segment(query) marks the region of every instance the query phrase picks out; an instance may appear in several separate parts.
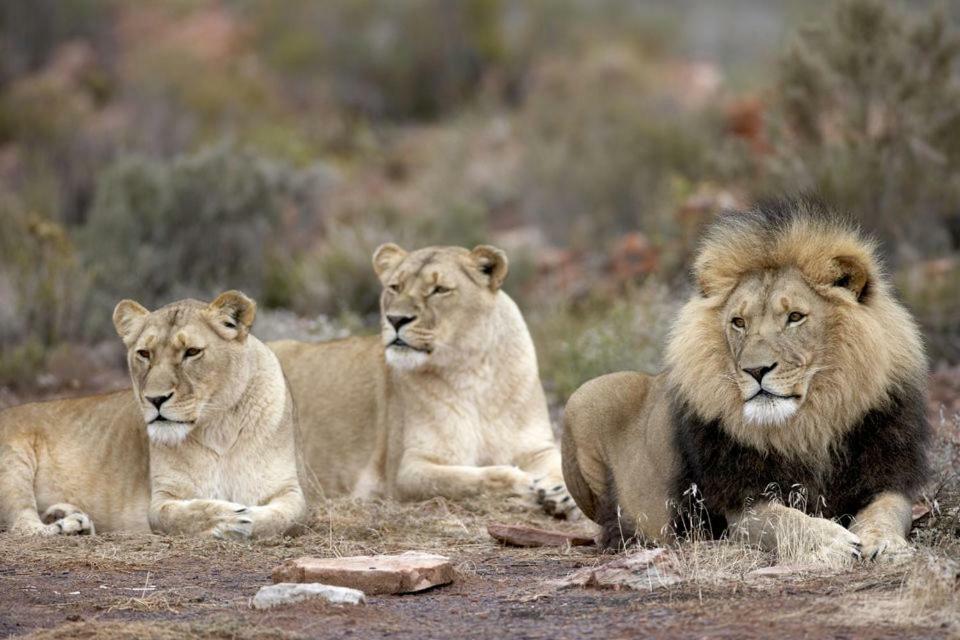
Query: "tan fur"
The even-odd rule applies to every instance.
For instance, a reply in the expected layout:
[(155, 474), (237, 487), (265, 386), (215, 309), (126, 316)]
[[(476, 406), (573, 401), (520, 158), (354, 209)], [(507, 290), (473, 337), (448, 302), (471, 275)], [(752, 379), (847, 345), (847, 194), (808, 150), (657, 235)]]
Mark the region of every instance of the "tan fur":
[[(114, 530), (196, 534), (238, 538), (284, 533), (304, 517), (306, 507), (299, 481), (295, 446), (296, 430), (291, 401), (277, 357), (249, 332), (255, 313), (255, 304), (240, 292), (227, 292), (210, 304), (185, 299), (151, 313), (132, 300), (119, 303), (114, 314), (115, 326), (126, 344), (133, 389), (100, 396), (26, 405), (0, 413), (0, 524), (17, 533), (48, 535)], [(158, 408), (147, 399), (169, 396)], [(154, 421), (160, 414), (169, 421)]]
[[(694, 274), (705, 296), (694, 296), (683, 308), (673, 326), (665, 357), (670, 381), (705, 419), (721, 418), (725, 428), (743, 442), (762, 450), (767, 448), (824, 460), (832, 444), (862, 415), (885, 400), (885, 390), (895, 377), (904, 377), (922, 387), (926, 364), (919, 330), (909, 313), (896, 301), (875, 257), (875, 247), (842, 225), (828, 224), (807, 218), (799, 218), (773, 240), (747, 225), (719, 227), (705, 242), (695, 264)], [(831, 314), (819, 316), (823, 340), (813, 349), (807, 348), (805, 369), (819, 369), (810, 382), (812, 387), (789, 430), (758, 430), (745, 424), (740, 387), (731, 384), (731, 377), (741, 377), (741, 368), (731, 360), (728, 339), (730, 329), (723, 312), (729, 310), (731, 296), (751, 277), (758, 278), (778, 278), (774, 286), (779, 289), (809, 287), (811, 303), (827, 305)], [(867, 277), (870, 283), (870, 305), (857, 304), (857, 295)], [(844, 274), (852, 274), (850, 288), (832, 286)], [(783, 335), (775, 351), (796, 351)], [(842, 391), (842, 395), (817, 393), (824, 388)]]
[[(599, 506), (609, 491), (608, 478), (615, 480), (614, 498), (627, 519), (636, 519), (640, 536), (653, 541), (670, 538), (668, 503), (679, 463), (671, 422), (671, 393), (685, 400), (705, 420), (719, 419), (723, 428), (734, 438), (761, 451), (773, 450), (808, 462), (810, 468), (826, 468), (832, 447), (870, 410), (887, 402), (886, 391), (895, 379), (923, 386), (925, 359), (918, 329), (910, 315), (895, 299), (879, 266), (874, 245), (853, 229), (812, 216), (796, 216), (788, 225), (769, 229), (745, 214), (741, 223), (716, 226), (705, 239), (693, 270), (700, 291), (691, 297), (674, 322), (666, 353), (666, 371), (655, 376), (632, 373), (611, 374), (586, 383), (570, 399), (565, 412), (564, 471), (573, 496), (591, 518), (600, 519)], [(761, 504), (747, 513), (727, 513), (728, 521), (751, 541), (773, 548), (785, 530), (805, 529), (820, 558), (848, 553), (862, 542), (865, 556), (906, 545), (910, 508), (906, 496), (885, 493), (861, 511), (851, 532), (836, 524), (781, 505)], [(772, 400), (781, 410), (759, 414), (783, 417), (779, 426), (752, 424), (746, 405), (760, 386), (790, 400)], [(743, 370), (778, 363), (758, 382)], [(804, 318), (791, 323), (789, 313), (802, 309)], [(734, 325), (735, 317), (744, 321), (742, 329)]]
[(534, 347), (518, 307), (499, 287), (507, 273), (507, 259), (500, 250), (485, 245), (471, 250), (454, 247), (433, 247), (408, 253), (395, 245), (383, 245), (374, 256), (374, 267), (384, 286), (381, 302), (382, 335), (316, 344), (281, 341), (270, 345), (279, 356), (291, 385), (303, 428), (305, 460), (327, 495), (386, 496), (410, 501), (442, 496), (455, 499), (480, 493), (527, 497), (559, 515), (572, 514), (575, 508), (563, 485), (559, 451), (553, 437), (538, 373)]

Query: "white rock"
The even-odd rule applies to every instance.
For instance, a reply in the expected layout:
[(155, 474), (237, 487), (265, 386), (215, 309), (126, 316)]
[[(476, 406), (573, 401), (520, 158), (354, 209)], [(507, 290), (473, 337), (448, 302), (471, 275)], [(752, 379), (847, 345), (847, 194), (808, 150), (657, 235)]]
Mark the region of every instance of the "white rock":
[(312, 599), (322, 599), (334, 604), (350, 604), (354, 605), (365, 603), (365, 596), (363, 592), (358, 590), (344, 587), (332, 586), (319, 583), (280, 583), (262, 587), (253, 599), (252, 606), (257, 609), (266, 609), (285, 604), (290, 604)]

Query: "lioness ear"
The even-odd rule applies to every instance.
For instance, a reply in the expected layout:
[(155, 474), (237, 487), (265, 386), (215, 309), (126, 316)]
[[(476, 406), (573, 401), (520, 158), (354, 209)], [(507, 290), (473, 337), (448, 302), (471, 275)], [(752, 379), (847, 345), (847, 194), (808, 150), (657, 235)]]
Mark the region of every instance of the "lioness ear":
[(208, 307), (207, 311), (209, 319), (215, 331), (227, 340), (237, 339), (243, 341), (247, 336), (256, 316), (256, 303), (240, 291), (232, 290), (220, 294)]
[(133, 342), (139, 334), (145, 319), (149, 314), (148, 310), (138, 303), (130, 299), (126, 299), (119, 302), (116, 306), (113, 313), (113, 322), (118, 334), (128, 348), (132, 345)]
[(868, 266), (859, 259), (852, 256), (839, 256), (832, 259), (833, 277), (832, 286), (844, 288), (850, 290), (860, 302), (864, 300), (869, 290), (870, 281)]
[(508, 260), (505, 253), (501, 250), (495, 247), (488, 245), (480, 245), (471, 250), (471, 255), (476, 262), (479, 269), (484, 275), (488, 277), (488, 284), (491, 290), (495, 291), (500, 288), (508, 273)]
[(374, 252), (372, 261), (374, 270), (376, 274), (382, 281), (384, 275), (398, 265), (407, 255), (406, 251), (394, 243), (387, 243), (379, 246)]

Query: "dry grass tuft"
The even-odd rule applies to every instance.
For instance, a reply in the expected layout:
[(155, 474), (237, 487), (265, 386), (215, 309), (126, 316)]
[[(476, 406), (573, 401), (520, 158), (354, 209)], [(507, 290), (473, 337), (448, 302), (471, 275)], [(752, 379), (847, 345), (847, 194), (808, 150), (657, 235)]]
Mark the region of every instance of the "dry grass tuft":
[(924, 549), (919, 552), (904, 580), (899, 595), (898, 607), (901, 621), (908, 622), (932, 622), (951, 626), (955, 629), (960, 629), (960, 563), (941, 554)]

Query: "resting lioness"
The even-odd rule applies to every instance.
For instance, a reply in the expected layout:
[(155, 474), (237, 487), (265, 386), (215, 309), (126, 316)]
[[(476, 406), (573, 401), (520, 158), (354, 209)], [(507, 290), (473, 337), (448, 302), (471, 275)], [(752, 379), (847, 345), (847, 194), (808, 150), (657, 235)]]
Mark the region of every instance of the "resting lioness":
[(563, 485), (559, 451), (555, 443), (539, 378), (534, 346), (518, 307), (501, 288), (508, 269), (506, 256), (496, 248), (481, 245), (471, 251), (456, 247), (433, 247), (408, 253), (394, 244), (379, 246), (373, 257), (374, 270), (384, 286), (381, 298), (381, 335), (314, 344), (285, 341), (270, 344), (280, 357), (292, 388), (302, 426), (305, 458), (327, 495), (386, 496), (410, 501), (442, 495), (454, 499), (481, 493), (519, 496), (539, 502), (546, 511), (563, 518), (576, 510)]
[(563, 445), (564, 469), (571, 491), (586, 514), (604, 526), (604, 543), (618, 547), (636, 534), (647, 540), (670, 538), (692, 513), (713, 533), (730, 532), (783, 555), (819, 560), (890, 556), (907, 551), (912, 503), (928, 478), (926, 451), (931, 433), (924, 414), (925, 357), (918, 328), (908, 312), (897, 301), (878, 260), (874, 243), (816, 203), (802, 200), (767, 203), (749, 212), (726, 212), (709, 229), (693, 270), (698, 288), (674, 321), (666, 353), (667, 370), (655, 377), (628, 371), (600, 377), (585, 384), (568, 401)]
[(17, 406), (0, 414), (0, 526), (16, 533), (49, 535), (118, 530), (192, 534), (241, 538), (284, 533), (305, 516), (306, 507), (299, 481), (292, 404), (277, 357), (249, 332), (255, 316), (255, 303), (240, 292), (226, 292), (210, 304), (185, 299), (151, 313), (133, 301), (124, 300), (115, 307), (114, 324), (127, 347), (133, 389), (92, 397)]

